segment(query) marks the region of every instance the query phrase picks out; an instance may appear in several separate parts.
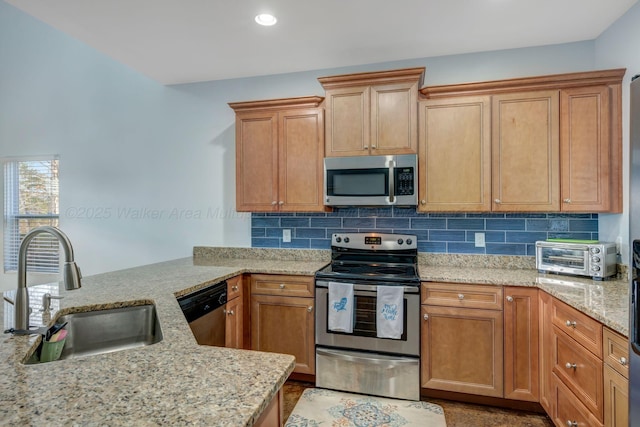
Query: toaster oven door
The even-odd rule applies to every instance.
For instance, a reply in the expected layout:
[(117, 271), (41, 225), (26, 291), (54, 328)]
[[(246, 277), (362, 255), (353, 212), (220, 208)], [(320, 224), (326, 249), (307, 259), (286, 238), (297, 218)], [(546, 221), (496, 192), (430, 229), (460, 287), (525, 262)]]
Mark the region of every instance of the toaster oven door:
[(588, 272), (588, 258), (589, 254), (587, 246), (580, 247), (538, 246), (536, 250), (536, 257), (539, 270), (543, 270), (569, 273), (574, 274), (584, 274)]

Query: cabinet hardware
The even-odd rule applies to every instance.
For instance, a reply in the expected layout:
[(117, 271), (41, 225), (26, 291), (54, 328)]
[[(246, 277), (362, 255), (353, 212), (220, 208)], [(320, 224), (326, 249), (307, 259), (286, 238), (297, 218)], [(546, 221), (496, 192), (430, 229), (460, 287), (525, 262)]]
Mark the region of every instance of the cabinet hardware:
[(232, 286), (232, 291), (236, 292), (237, 290), (238, 292), (238, 287), (239, 286), (236, 285)]
[(500, 199), (496, 199), (493, 201), (497, 204), (500, 204), (501, 202), (501, 200)]
[(577, 367), (578, 366), (574, 363), (571, 363), (567, 362), (565, 366), (568, 369), (574, 369), (574, 371)]
[(363, 149), (364, 150), (368, 150), (369, 149), (368, 145), (365, 145)]
[(423, 317), (424, 320), (428, 320), (429, 317), (428, 314), (424, 314)]
[(575, 322), (577, 321), (573, 321), (567, 320), (566, 322), (566, 326), (576, 328), (577, 323)]
[(377, 147), (374, 145), (372, 145), (371, 148), (375, 150)]
[(458, 294), (458, 298), (459, 300), (463, 300), (464, 298), (464, 294)]
[(568, 420), (567, 422), (567, 426), (570, 427), (578, 427), (578, 423), (575, 421)]
[(280, 289), (284, 289), (285, 287), (285, 285), (284, 284), (280, 284), (279, 287)]
[(562, 200), (564, 201), (562, 202), (567, 203), (571, 203), (571, 199), (569, 198), (567, 198)]
[(307, 309), (308, 312), (312, 312), (313, 308), (313, 306), (309, 306)]
[(511, 296), (507, 296), (506, 299), (508, 302), (513, 302), (513, 297)]
[(283, 205), (284, 203), (284, 201), (279, 201), (279, 205)]
[(229, 315), (234, 315), (234, 311), (232, 310), (225, 310), (226, 314)]
[(424, 205), (426, 204), (426, 200), (421, 200), (421, 204)]
[(624, 366), (628, 365), (627, 364), (627, 359), (625, 357), (621, 357), (619, 360), (619, 363)]
[(277, 203), (276, 201), (272, 201), (271, 205), (275, 206)]

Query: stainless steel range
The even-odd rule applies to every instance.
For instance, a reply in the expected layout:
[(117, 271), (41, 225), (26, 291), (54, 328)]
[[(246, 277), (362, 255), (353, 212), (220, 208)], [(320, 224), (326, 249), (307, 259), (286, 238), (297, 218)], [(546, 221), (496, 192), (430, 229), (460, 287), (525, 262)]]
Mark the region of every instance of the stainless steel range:
[(412, 235), (373, 233), (338, 233), (332, 235), (332, 260), (330, 265), (316, 274), (316, 386), (331, 389), (413, 400), (419, 400), (420, 304), (420, 281), (417, 271), (417, 238)]

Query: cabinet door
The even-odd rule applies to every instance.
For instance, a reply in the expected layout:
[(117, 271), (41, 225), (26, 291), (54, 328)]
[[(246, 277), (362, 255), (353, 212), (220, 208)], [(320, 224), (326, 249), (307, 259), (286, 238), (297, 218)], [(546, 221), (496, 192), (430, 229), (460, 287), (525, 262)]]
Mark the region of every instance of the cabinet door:
[(375, 155), (406, 154), (417, 154), (417, 83), (401, 83), (397, 84), (372, 86), (370, 91), (371, 103), (371, 113), (370, 154)]
[(629, 404), (629, 385), (628, 380), (621, 375), (608, 365), (605, 364), (604, 369), (604, 416), (605, 426), (616, 427), (627, 427), (629, 424), (628, 420)]
[(609, 88), (605, 86), (563, 89), (560, 93), (560, 110), (561, 114), (560, 127), (561, 163), (561, 188), (562, 210), (572, 212), (601, 212), (610, 210), (611, 155)]
[(313, 298), (283, 297), (264, 295), (251, 295), (251, 341), (253, 350), (281, 353), (296, 356), (296, 365), (294, 373), (315, 374), (314, 302)]
[(554, 395), (554, 386), (552, 382), (553, 357), (554, 351), (553, 345), (554, 341), (552, 333), (552, 297), (544, 291), (539, 291), (539, 341), (540, 363), (539, 367), (540, 373), (540, 382), (539, 386), (540, 390), (540, 402), (547, 414), (554, 414), (554, 403), (556, 399)]
[(511, 287), (505, 287), (504, 320), (504, 362), (505, 390), (504, 397), (508, 399), (522, 400), (535, 402), (539, 402), (539, 348), (538, 301), (538, 292), (537, 288)]
[(260, 112), (244, 112), (236, 114), (236, 210), (241, 211), (270, 211), (277, 210), (278, 180), (278, 125), (276, 112), (264, 111)]
[(461, 97), (450, 99), (421, 101), (419, 105), (419, 191), (420, 203), (418, 209), (423, 212), (438, 211), (491, 211), (491, 97), (483, 97)]
[(227, 302), (226, 307), (226, 324), (225, 347), (243, 349), (243, 305), (241, 297), (237, 297)]
[(558, 211), (560, 207), (559, 200), (559, 94), (557, 90), (497, 95), (493, 97), (492, 110), (492, 144), (493, 162), (492, 183), (493, 211), (524, 211), (528, 212), (547, 211)]
[(325, 152), (327, 157), (338, 156), (352, 156), (369, 155), (370, 135), (370, 90), (368, 86), (355, 87), (326, 90), (325, 101), (326, 121), (325, 144)]
[(322, 109), (300, 109), (279, 112), (279, 198), (278, 202), (280, 211), (284, 212), (301, 211), (305, 212), (324, 211), (323, 194), (324, 125)]
[(421, 363), (422, 387), (457, 392), (488, 396), (503, 397), (503, 322), (502, 311), (430, 306), (422, 305), (423, 319), (421, 337)]

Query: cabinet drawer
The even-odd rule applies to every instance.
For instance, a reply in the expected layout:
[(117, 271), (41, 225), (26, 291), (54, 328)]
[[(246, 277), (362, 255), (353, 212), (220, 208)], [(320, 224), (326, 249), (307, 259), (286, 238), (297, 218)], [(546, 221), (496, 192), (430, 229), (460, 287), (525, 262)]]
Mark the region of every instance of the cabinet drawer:
[(554, 298), (552, 304), (552, 323), (583, 346), (600, 358), (602, 358), (602, 324), (595, 320), (564, 303)]
[(502, 297), (502, 286), (470, 285), (466, 284), (448, 283), (426, 282), (422, 284), (422, 304), (456, 307), (488, 309), (501, 310), (503, 306)]
[(593, 414), (601, 421), (603, 416), (603, 366), (602, 361), (554, 326), (553, 330), (554, 346), (553, 366), (552, 371)]
[(251, 276), (251, 293), (254, 294), (307, 297), (314, 297), (314, 277), (310, 276), (271, 275), (256, 274)]
[(552, 375), (552, 382), (554, 401), (554, 413), (552, 417), (556, 426), (577, 426), (602, 427), (603, 425), (570, 391), (555, 375)]
[(230, 301), (235, 298), (241, 296), (243, 293), (243, 275), (239, 275), (234, 277), (227, 279), (227, 300)]
[(603, 361), (614, 369), (623, 376), (628, 379), (629, 373), (628, 361), (629, 359), (629, 344), (628, 339), (617, 333), (605, 327), (603, 330)]

